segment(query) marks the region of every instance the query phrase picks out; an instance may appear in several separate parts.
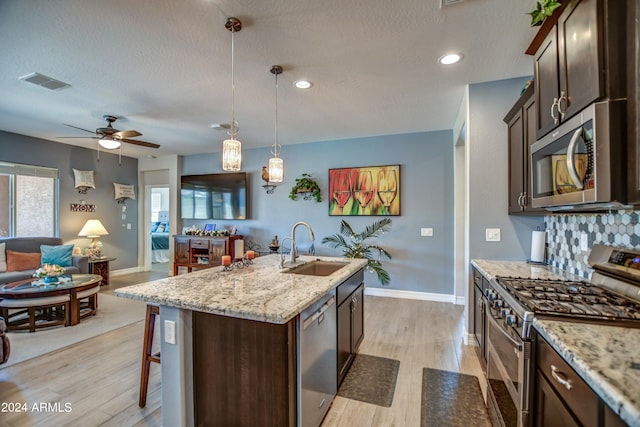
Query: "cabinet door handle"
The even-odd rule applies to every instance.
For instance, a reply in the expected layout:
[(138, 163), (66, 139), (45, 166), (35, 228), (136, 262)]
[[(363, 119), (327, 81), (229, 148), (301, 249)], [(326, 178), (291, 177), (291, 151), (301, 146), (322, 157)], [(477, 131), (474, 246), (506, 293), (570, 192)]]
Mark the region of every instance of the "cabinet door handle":
[[(560, 97), (557, 102), (557, 108), (560, 115), (560, 120), (564, 120), (566, 113), (566, 108), (568, 104), (568, 99), (564, 91), (561, 91)], [(563, 109), (563, 102), (565, 107)]]
[(554, 107), (558, 107), (558, 98), (556, 98), (554, 97), (553, 103), (552, 103), (550, 111), (550, 114), (554, 121), (554, 123), (556, 126), (559, 122), (559, 117), (555, 114), (554, 109)]
[(528, 202), (527, 193), (526, 190), (523, 194), (522, 202), (523, 210), (526, 210), (527, 205), (528, 207)]
[(559, 370), (556, 366), (552, 364), (551, 366), (552, 376), (558, 383), (564, 386), (567, 390), (571, 390), (573, 386), (572, 387), (571, 381), (567, 379), (566, 375)]

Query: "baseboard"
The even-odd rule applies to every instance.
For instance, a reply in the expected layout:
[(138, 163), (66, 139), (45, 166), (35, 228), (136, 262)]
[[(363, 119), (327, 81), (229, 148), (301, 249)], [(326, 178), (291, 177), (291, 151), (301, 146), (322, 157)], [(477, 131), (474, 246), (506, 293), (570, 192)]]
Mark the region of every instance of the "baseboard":
[(135, 273), (143, 271), (141, 267), (132, 267), (130, 268), (114, 270), (110, 270), (110, 273), (109, 271), (110, 276), (118, 276)]
[(365, 290), (365, 295), (385, 297), (409, 299), (426, 301), (441, 302), (454, 303), (455, 299), (454, 295), (430, 293), (413, 291), (378, 288), (373, 288), (367, 287)]

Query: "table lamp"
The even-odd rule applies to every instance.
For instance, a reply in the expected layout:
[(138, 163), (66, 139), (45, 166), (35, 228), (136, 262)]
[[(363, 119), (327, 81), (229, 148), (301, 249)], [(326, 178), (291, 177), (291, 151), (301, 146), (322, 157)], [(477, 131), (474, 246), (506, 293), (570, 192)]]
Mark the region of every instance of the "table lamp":
[(93, 258), (97, 258), (101, 257), (102, 243), (98, 239), (98, 237), (109, 234), (106, 229), (98, 219), (89, 219), (78, 234), (79, 236), (92, 238), (91, 246), (89, 251), (89, 255)]

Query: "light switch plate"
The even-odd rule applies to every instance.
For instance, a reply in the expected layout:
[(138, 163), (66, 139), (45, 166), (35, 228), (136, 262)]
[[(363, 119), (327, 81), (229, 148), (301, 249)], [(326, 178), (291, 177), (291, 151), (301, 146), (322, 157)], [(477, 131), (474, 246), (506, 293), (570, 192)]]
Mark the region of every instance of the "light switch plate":
[(165, 342), (171, 344), (176, 344), (175, 321), (165, 320), (164, 322)]
[(501, 232), (500, 228), (486, 228), (486, 241), (489, 242), (499, 242), (501, 239)]
[(433, 235), (433, 228), (421, 228), (421, 236), (424, 237), (432, 237)]

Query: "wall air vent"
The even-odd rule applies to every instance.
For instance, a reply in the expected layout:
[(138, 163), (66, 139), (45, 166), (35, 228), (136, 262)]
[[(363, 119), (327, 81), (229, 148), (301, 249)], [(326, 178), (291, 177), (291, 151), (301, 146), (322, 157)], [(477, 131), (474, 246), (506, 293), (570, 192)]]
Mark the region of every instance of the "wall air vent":
[(444, 8), (444, 7), (452, 5), (457, 3), (461, 3), (465, 0), (440, 0), (440, 8)]
[(39, 73), (33, 73), (20, 77), (18, 79), (41, 86), (51, 90), (60, 90), (71, 86), (68, 84)]

